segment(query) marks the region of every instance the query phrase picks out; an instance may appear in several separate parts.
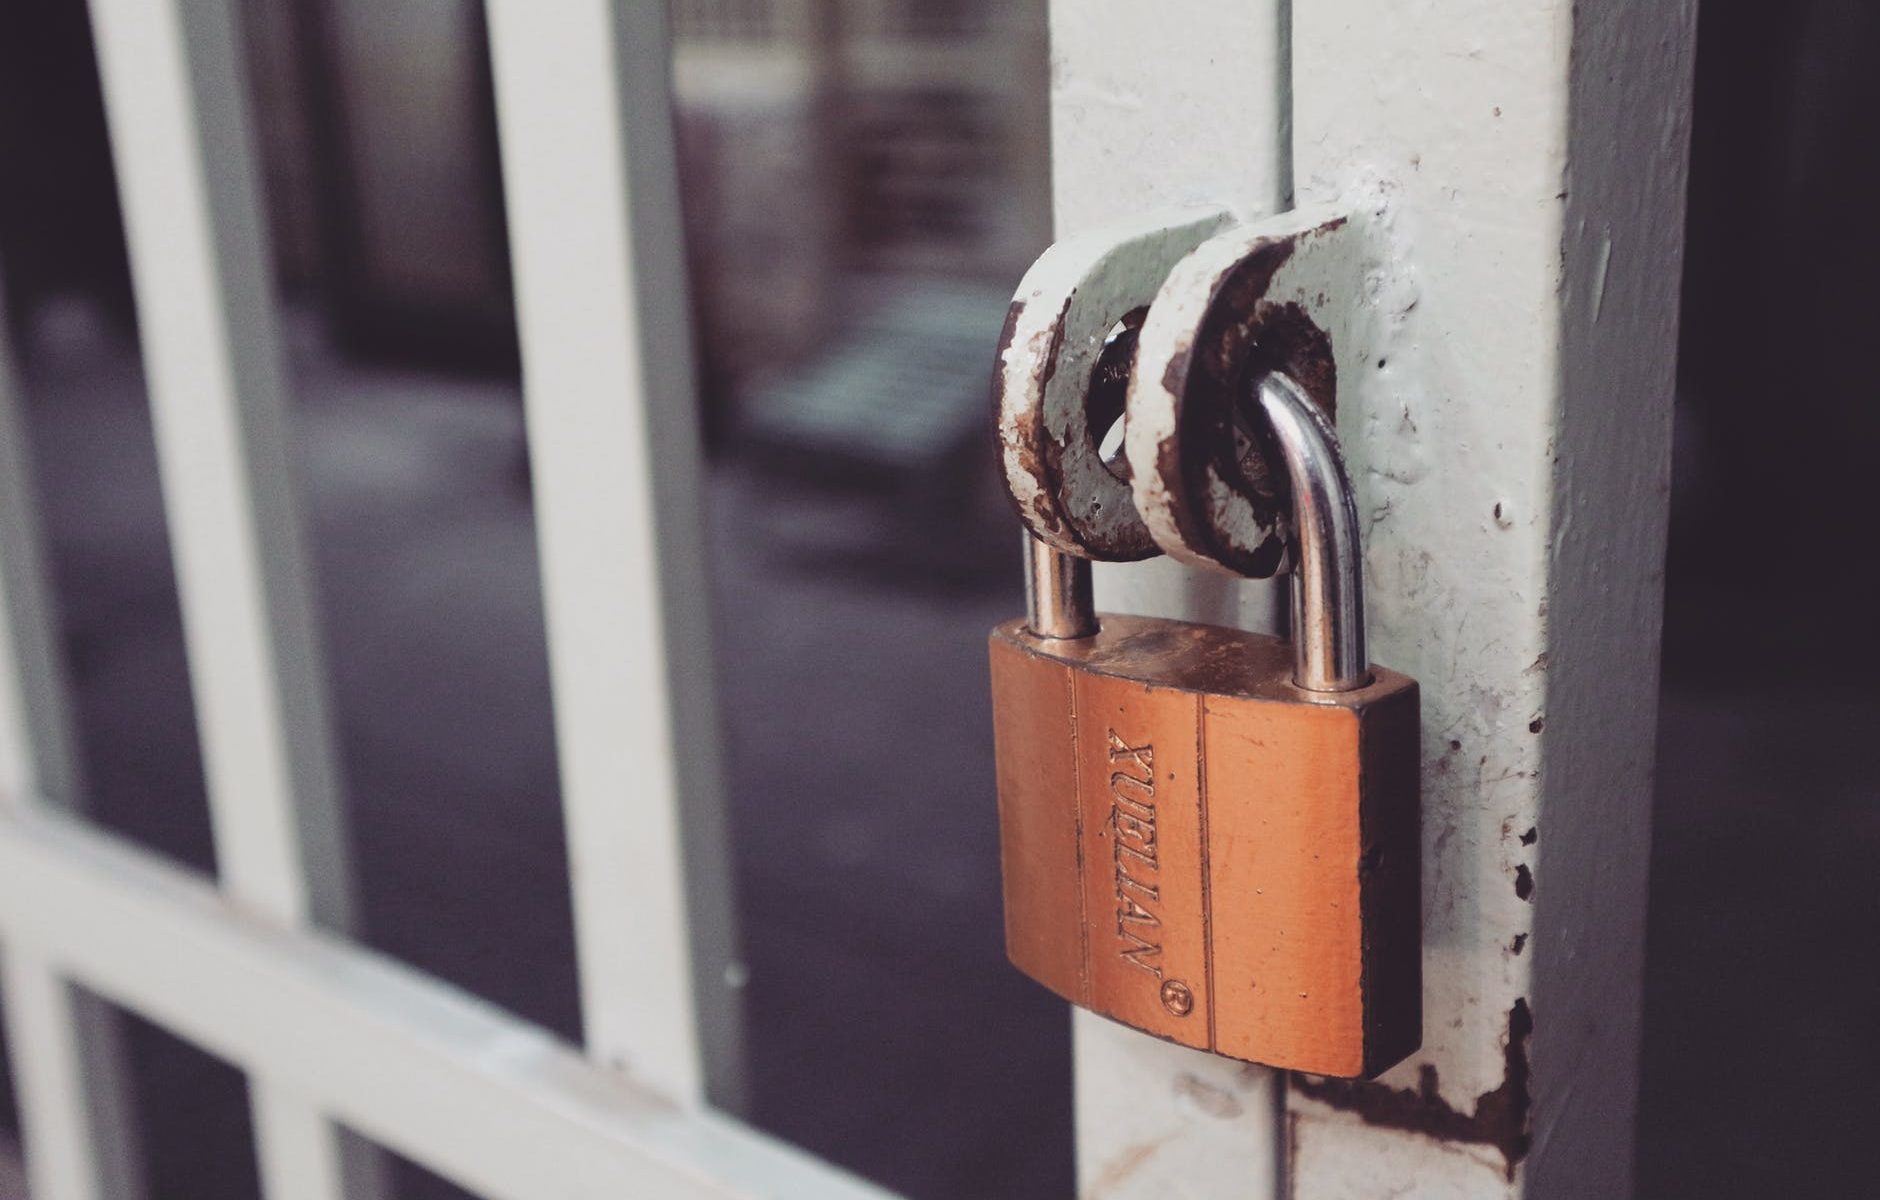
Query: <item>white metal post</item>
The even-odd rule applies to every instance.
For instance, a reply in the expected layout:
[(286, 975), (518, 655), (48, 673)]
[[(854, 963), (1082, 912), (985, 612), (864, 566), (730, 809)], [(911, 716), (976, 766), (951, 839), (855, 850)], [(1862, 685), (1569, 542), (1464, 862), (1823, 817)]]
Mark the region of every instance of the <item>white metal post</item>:
[(547, 7), (527, 0), (492, 0), (489, 15), (523, 370), (587, 1046), (591, 1055), (688, 1104), (708, 1093), (726, 1107), (738, 1106), (741, 1046), (733, 912), (700, 527), (700, 462), (663, 5), (626, 0), (570, 0)]
[[(1207, 1064), (1086, 1017), (1078, 1023), (1080, 1170), (1086, 1194), (1495, 1197), (1623, 1195), (1629, 1185), (1652, 734), (1693, 5), (1460, 0), (1394, 7), (1344, 0), (1271, 12), (1159, 11), (1153, 23), (1104, 0), (1057, 0), (1053, 13), (1059, 235), (1092, 217), (1179, 199), (1276, 206), (1298, 179), (1298, 199), (1352, 210), (1377, 262), (1361, 301), (1384, 314), (1386, 347), (1360, 376), (1339, 379), (1339, 420), (1366, 521), (1373, 654), (1422, 680), (1425, 724), (1425, 1049), (1374, 1085), (1294, 1078), (1287, 1089), (1285, 1170), (1280, 1177), (1193, 1154), (1202, 1111), (1246, 1112), (1231, 1086), (1208, 1086)], [(1231, 621), (1265, 602), (1161, 564), (1099, 570), (1100, 606)], [(1280, 98), (1244, 95), (1256, 80), (1283, 88)], [(1271, 189), (1249, 203), (1250, 169)], [(1257, 20), (1260, 37), (1231, 35), (1241, 20)]]
[[(142, 1178), (122, 1022), (108, 1007), (62, 978), (32, 946), (0, 943), (0, 972), (31, 1187), (37, 1200), (129, 1200), (142, 1194)], [(41, 533), (28, 438), (4, 307), (0, 307), (0, 810), (21, 812), (40, 804), (76, 810), (84, 803), (84, 786)]]
[[(221, 880), (231, 897), (266, 919), (290, 927), (316, 922), (343, 930), (350, 922), (351, 901), (336, 766), (295, 492), (269, 261), (234, 13), (229, 0), (93, 0), (93, 23), (125, 219), (163, 490), (170, 526)], [(261, 1075), (249, 1080), (262, 1178), (269, 1200), (330, 1200), (347, 1192), (345, 1178), (369, 1182), (374, 1172), (342, 1158), (367, 1152), (344, 1141), (305, 1100)]]
[(1340, 384), (1339, 417), (1367, 524), (1373, 647), (1378, 659), (1420, 677), (1424, 700), (1425, 1041), (1421, 1053), (1374, 1085), (1296, 1084), (1290, 1094), (1294, 1192), (1318, 1200), (1396, 1195), (1482, 1198), (1624, 1196), (1630, 1187), (1660, 605), (1695, 2), (1465, 0), (1399, 7), (1331, 0), (1294, 8), (1295, 169), (1301, 199), (1352, 205), (1380, 257), (1369, 301), (1385, 309), (1390, 336), (1369, 372)]
[[(1280, 211), (1289, 199), (1284, 3), (1272, 0), (1227, 5), (1211, 0), (1175, 0), (1157, 5), (1152, 17), (1129, 0), (1051, 0), (1053, 184), (1057, 238), (1175, 204), (1226, 204), (1243, 220)], [(1271, 1195), (1279, 1177), (1278, 1081), (1274, 1073), (1172, 1046), (1079, 1011), (1074, 1020), (1078, 1174), (1081, 1194), (1117, 1199), (1234, 1196), (1254, 1200)], [(1096, 597), (1101, 610), (1202, 619), (1271, 631), (1275, 615), (1273, 586), (1204, 579), (1163, 559), (1128, 566), (1098, 565)]]

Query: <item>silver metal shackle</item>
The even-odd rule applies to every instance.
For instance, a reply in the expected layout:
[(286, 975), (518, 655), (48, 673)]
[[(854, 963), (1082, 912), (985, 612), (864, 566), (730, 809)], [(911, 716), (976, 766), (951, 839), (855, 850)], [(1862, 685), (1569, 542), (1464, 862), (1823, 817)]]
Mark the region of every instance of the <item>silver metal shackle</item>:
[(1038, 637), (1053, 639), (1075, 639), (1094, 636), (1099, 626), (1094, 606), (1091, 561), (1050, 546), (1028, 532), (1024, 536), (1027, 627)]
[[(1361, 543), (1356, 504), (1335, 432), (1327, 416), (1289, 377), (1271, 372), (1260, 379), (1255, 396), (1271, 428), (1290, 480), (1292, 521), (1298, 549), (1291, 588), (1295, 658), (1294, 683), (1304, 691), (1335, 693), (1359, 689), (1373, 681), (1366, 648)], [(1098, 633), (1089, 560), (1055, 548), (1025, 534), (1027, 627), (1038, 637), (1076, 640)]]
[(1280, 373), (1267, 373), (1258, 383), (1255, 396), (1271, 427), (1290, 479), (1292, 521), (1297, 543), (1297, 560), (1293, 572), (1292, 597), (1295, 684), (1303, 690), (1336, 693), (1364, 687), (1372, 681), (1366, 647), (1361, 542), (1356, 504), (1335, 431), (1328, 417), (1293, 381)]

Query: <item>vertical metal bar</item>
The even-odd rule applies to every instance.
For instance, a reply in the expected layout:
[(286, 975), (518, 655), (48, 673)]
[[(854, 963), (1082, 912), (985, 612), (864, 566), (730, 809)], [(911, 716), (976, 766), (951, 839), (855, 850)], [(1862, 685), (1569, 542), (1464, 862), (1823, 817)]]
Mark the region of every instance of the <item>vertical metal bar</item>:
[[(222, 885), (245, 908), (283, 926), (349, 926), (351, 893), (342, 833), (339, 790), (307, 569), (294, 494), (270, 265), (258, 194), (258, 171), (231, 0), (94, 0), (91, 6), (114, 157), (122, 195), (162, 483), (170, 526)], [(271, 1200), (329, 1200), (342, 1194), (339, 1136), (314, 1109), (264, 1078), (251, 1079), (258, 1153)], [(350, 1142), (344, 1154), (364, 1154), (363, 1144)]]
[[(1051, 0), (1053, 177), (1057, 237), (1175, 203), (1224, 203), (1245, 219), (1280, 211), (1290, 198), (1290, 173), (1285, 132), (1288, 89), (1283, 0), (1222, 5), (1214, 0), (1166, 0), (1150, 22), (1130, 0)], [(1275, 1194), (1280, 1168), (1278, 1080), (1275, 1074), (1158, 1042), (1081, 1011), (1074, 1018), (1078, 1168), (1081, 1194), (1119, 1200), (1171, 1196), (1231, 1195), (1251, 1200)], [(1133, 565), (1097, 564), (1097, 606), (1104, 610), (1204, 619), (1270, 630), (1277, 624), (1279, 588), (1207, 578), (1162, 559)]]
[(28, 431), (11, 344), (8, 312), (0, 303), (0, 802), (21, 805), (45, 801), (64, 807), (78, 807), (84, 794), (82, 765), (77, 748), (72, 704), (59, 646), (59, 633), (42, 533)]
[(668, 78), (668, 42), (662, 5), (623, 0), (493, 0), (489, 8), (507, 208), (510, 227), (587, 1045), (590, 1054), (687, 1103), (704, 1095), (735, 1107), (739, 1062), (735, 944), (701, 537), (700, 455)]
[(100, 1000), (76, 989), (44, 955), (21, 945), (0, 946), (0, 983), (5, 985), (7, 1027), (23, 1135), (26, 1172), (33, 1200), (122, 1200), (145, 1193), (119, 1015)]
[[(38, 1200), (124, 1200), (142, 1195), (142, 1175), (121, 1021), (107, 1005), (74, 987), (41, 955), (22, 945), (0, 945), (0, 972), (31, 1186)], [(0, 809), (46, 804), (74, 810), (83, 806), (83, 783), (38, 517), (39, 510), (4, 306), (0, 308)]]
[(1472, 1200), (1629, 1195), (1673, 373), (1695, 3), (1563, 4), (1553, 0), (1457, 0), (1408, 8), (1329, 0), (1295, 6), (1295, 162), (1302, 201), (1341, 199), (1375, 252), (1369, 283), (1388, 334), (1374, 368), (1339, 382), (1339, 422), (1366, 525), (1372, 645), (1379, 660), (1420, 678), (1424, 710), (1425, 1040), (1419, 1055), (1371, 1085), (1298, 1080), (1289, 1094), (1295, 1195), (1316, 1200), (1369, 1197), (1400, 1189)]

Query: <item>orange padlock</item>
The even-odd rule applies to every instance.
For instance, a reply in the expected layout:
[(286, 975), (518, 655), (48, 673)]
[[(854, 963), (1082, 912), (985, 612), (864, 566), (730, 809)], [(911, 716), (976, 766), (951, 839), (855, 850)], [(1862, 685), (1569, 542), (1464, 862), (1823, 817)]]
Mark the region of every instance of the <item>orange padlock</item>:
[(1421, 1041), (1419, 772), (1421, 710), (1415, 681), (1369, 664), (1365, 649), (1361, 558), (1356, 510), (1330, 421), (1295, 384), (1275, 372), (1255, 388), (1292, 495), (1294, 640), (1217, 627), (1092, 612), (1088, 562), (1028, 538), (1028, 617), (997, 628), (990, 641), (1008, 953), (1016, 966), (1070, 1001), (1165, 1039), (1244, 1060), (1331, 1076), (1372, 1077), (1412, 1053)]

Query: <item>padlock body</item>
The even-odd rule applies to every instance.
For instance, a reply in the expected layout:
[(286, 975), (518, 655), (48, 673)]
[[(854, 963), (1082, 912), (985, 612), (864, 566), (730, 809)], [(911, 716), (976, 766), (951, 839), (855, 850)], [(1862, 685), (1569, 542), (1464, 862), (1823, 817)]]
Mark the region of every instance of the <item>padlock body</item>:
[(1372, 1077), (1415, 1050), (1421, 1040), (1419, 763), (1420, 704), (1414, 680), (1380, 668), (1370, 686), (1342, 694), (1306, 693), (1292, 686), (1293, 648), (1281, 639), (1211, 626), (1105, 614), (1097, 636), (1073, 640), (1040, 639), (1017, 620), (995, 629), (990, 642), (1008, 954), (1016, 966), (1066, 999), (1167, 1040), (1265, 1065), (1342, 1077)]

